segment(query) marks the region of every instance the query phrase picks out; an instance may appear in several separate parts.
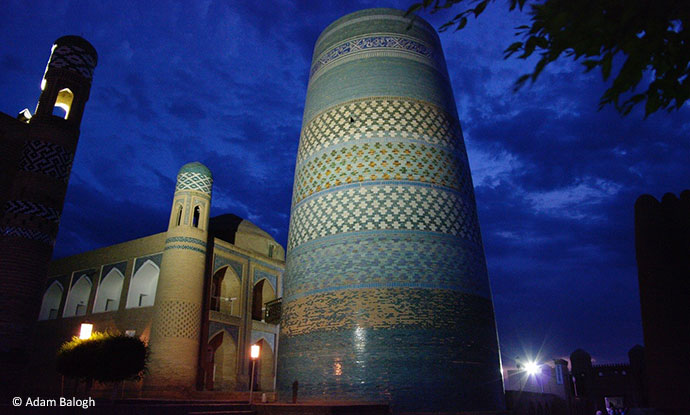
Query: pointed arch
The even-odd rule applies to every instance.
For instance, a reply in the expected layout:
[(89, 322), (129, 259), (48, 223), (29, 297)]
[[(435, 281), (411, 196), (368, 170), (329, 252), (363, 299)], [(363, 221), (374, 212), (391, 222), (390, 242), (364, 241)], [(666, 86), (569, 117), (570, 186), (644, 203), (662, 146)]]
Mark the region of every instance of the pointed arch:
[(53, 115), (61, 116), (65, 119), (68, 119), (70, 112), (71, 107), (73, 102), (74, 96), (73, 92), (68, 88), (64, 88), (59, 91), (54, 105), (53, 111)]
[(255, 389), (261, 391), (269, 391), (273, 389), (275, 375), (274, 370), (274, 354), (271, 345), (263, 335), (259, 340), (254, 343), (260, 346), (260, 355), (256, 363), (255, 372)]
[(211, 309), (232, 315), (240, 316), (241, 280), (234, 270), (229, 266), (223, 266), (214, 273), (211, 290)]
[(265, 314), (265, 303), (276, 299), (276, 292), (270, 281), (266, 278), (262, 278), (254, 284), (252, 300), (252, 319), (263, 321)]
[(87, 275), (83, 274), (79, 278), (76, 283), (73, 284), (68, 293), (63, 314), (63, 317), (81, 316), (86, 314), (86, 309), (93, 284), (91, 280)]
[(58, 281), (54, 281), (46, 290), (44, 294), (38, 320), (48, 320), (57, 318), (60, 305), (64, 291), (64, 287)]
[(101, 281), (98, 287), (93, 312), (95, 313), (118, 310), (124, 281), (124, 275), (116, 268), (112, 268)]
[(209, 338), (208, 347), (209, 357), (206, 369), (207, 376), (206, 379), (207, 389), (230, 391), (234, 390), (237, 382), (237, 345), (234, 338), (223, 328), (215, 333)]
[(193, 217), (192, 226), (196, 228), (199, 228), (200, 220), (201, 213), (199, 204), (193, 208)]
[(152, 260), (147, 260), (136, 272), (131, 278), (126, 304), (126, 308), (133, 308), (153, 306), (154, 305), (158, 279), (160, 273), (160, 269)]

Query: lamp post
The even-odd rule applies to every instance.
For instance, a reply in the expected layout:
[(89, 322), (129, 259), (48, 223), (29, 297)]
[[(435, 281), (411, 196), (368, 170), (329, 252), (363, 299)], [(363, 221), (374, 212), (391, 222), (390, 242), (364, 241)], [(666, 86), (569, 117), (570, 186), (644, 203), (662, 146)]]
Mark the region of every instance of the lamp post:
[(256, 344), (250, 346), (250, 357), (252, 361), (252, 371), (250, 384), (250, 388), (249, 403), (252, 404), (252, 398), (254, 382), (255, 368), (256, 361), (259, 357), (260, 353), (260, 346)]

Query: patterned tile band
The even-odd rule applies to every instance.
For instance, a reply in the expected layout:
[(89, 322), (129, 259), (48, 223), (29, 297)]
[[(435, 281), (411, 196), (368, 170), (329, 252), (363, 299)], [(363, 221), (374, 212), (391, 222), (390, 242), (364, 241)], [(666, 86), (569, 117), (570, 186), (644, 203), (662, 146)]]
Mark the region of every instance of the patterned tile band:
[(34, 240), (44, 243), (50, 246), (54, 246), (55, 239), (53, 236), (37, 231), (20, 227), (8, 226), (6, 227), (0, 227), (0, 235), (7, 236), (11, 236)]
[(177, 237), (166, 238), (165, 244), (173, 243), (178, 242), (186, 243), (190, 243), (199, 245), (203, 247), (206, 247), (206, 242), (195, 238), (179, 236)]
[(6, 202), (5, 207), (5, 212), (9, 214), (18, 214), (34, 216), (53, 222), (58, 223), (60, 219), (60, 212), (56, 209), (44, 206), (44, 205), (28, 201), (18, 200), (11, 200)]
[(49, 65), (50, 68), (58, 68), (67, 69), (78, 73), (82, 76), (90, 80), (92, 78), (96, 63), (95, 59), (84, 49), (75, 45), (62, 45), (57, 47), (56, 47), (52, 54)]
[(203, 192), (209, 194), (211, 193), (213, 179), (212, 178), (204, 174), (193, 172), (186, 172), (179, 175), (177, 179), (177, 183), (175, 191), (186, 190), (193, 190)]
[(354, 233), (308, 243), (290, 251), (287, 262), (288, 267), (286, 271), (291, 277), (284, 285), (284, 297), (286, 301), (317, 293), (356, 288), (395, 287), (428, 288), (441, 288), (489, 298), (490, 294), (486, 269), (481, 247), (449, 235), (409, 232), (392, 231), (383, 234), (378, 232)]
[(297, 159), (298, 164), (308, 157), (331, 146), (366, 138), (378, 138), (385, 139), (392, 136), (410, 140), (416, 140), (447, 147), (451, 151), (464, 150), (460, 126), (456, 118), (439, 107), (429, 103), (402, 97), (376, 97), (350, 101), (324, 111), (317, 115), (303, 127)]
[(401, 183), (397, 185), (386, 185), (365, 183), (356, 187), (348, 187), (343, 190), (323, 193), (316, 198), (307, 200), (293, 208), (288, 243), (288, 250), (314, 239), (337, 234), (370, 230), (415, 230), (450, 234), (475, 243), (480, 243), (479, 228), (472, 200), (467, 200), (462, 194), (434, 187), (414, 184)]
[(449, 152), (444, 148), (407, 140), (385, 141), (358, 140), (357, 142), (333, 147), (331, 151), (318, 154), (297, 165), (295, 179), (293, 202), (295, 204), (315, 193), (346, 184), (368, 181), (387, 180), (404, 180), (418, 182), (425, 182), (454, 189), (466, 193), (471, 185), (465, 160), (459, 158), (457, 154)]
[(49, 176), (67, 183), (70, 173), (73, 160), (73, 154), (61, 146), (56, 144), (37, 140), (32, 140), (25, 143), (22, 156), (19, 167), (20, 170), (43, 174)]
[(197, 252), (205, 255), (207, 250), (191, 246), (183, 245), (166, 245), (164, 250), (170, 250), (174, 249), (185, 250), (189, 250)]
[(437, 68), (443, 67), (444, 62), (440, 62), (433, 49), (429, 46), (420, 41), (402, 36), (398, 34), (385, 34), (373, 34), (361, 37), (350, 39), (321, 54), (312, 65), (310, 76), (310, 81), (315, 79), (322, 70), (329, 65), (347, 58), (373, 51), (384, 51), (405, 53), (413, 56), (422, 57), (424, 61)]

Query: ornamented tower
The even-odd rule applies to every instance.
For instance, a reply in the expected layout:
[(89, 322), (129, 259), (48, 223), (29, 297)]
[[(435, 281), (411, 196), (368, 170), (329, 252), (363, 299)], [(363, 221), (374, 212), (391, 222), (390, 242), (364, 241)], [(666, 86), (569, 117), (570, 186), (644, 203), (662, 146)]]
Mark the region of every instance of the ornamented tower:
[(282, 399), (290, 399), (292, 382), (299, 381), (299, 399), (328, 400), (390, 401), (394, 411), (450, 412), (503, 409), (504, 403), (495, 320), (467, 156), (439, 38), (431, 25), (417, 17), (411, 24), (402, 11), (387, 9), (369, 9), (347, 15), (325, 28), (315, 45), (296, 167), (285, 279), (278, 368), (278, 390)]
[[(97, 63), (97, 53), (90, 43), (78, 36), (64, 36), (55, 41), (41, 86), (42, 92), (34, 115), (23, 112), (19, 120), (3, 119), (0, 148), (4, 153), (0, 159), (3, 188), (0, 192), (0, 301), (0, 345), (1, 363), (8, 373), (17, 362), (24, 360), (27, 336), (38, 315), (43, 287), (57, 232), (67, 186), (80, 132), (80, 125), (85, 105), (88, 99), (94, 70)], [(15, 379), (10, 374), (6, 379)]]
[(197, 162), (185, 164), (179, 171), (165, 244), (155, 302), (150, 343), (151, 349), (150, 374), (146, 379), (146, 389), (158, 392), (167, 391), (176, 392), (195, 389), (199, 351), (199, 342), (208, 232), (212, 185), (212, 175), (208, 168)]

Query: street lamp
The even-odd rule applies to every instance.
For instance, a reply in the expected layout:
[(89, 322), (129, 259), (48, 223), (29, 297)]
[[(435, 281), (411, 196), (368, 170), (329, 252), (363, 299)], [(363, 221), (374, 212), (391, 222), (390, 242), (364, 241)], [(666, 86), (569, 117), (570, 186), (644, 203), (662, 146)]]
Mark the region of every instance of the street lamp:
[(91, 337), (92, 332), (93, 328), (93, 324), (88, 321), (85, 321), (81, 323), (79, 338), (83, 340), (88, 339)]
[(251, 376), (250, 389), (249, 402), (251, 405), (252, 399), (254, 381), (255, 367), (256, 361), (260, 355), (260, 346), (257, 344), (255, 344), (250, 346), (250, 357), (252, 361), (252, 372)]
[(533, 361), (530, 361), (525, 364), (525, 371), (527, 372), (528, 376), (534, 375), (536, 379), (540, 386), (541, 392), (542, 393), (544, 393), (543, 386), (543, 384), (539, 375), (541, 374), (541, 366), (537, 364), (537, 363)]

